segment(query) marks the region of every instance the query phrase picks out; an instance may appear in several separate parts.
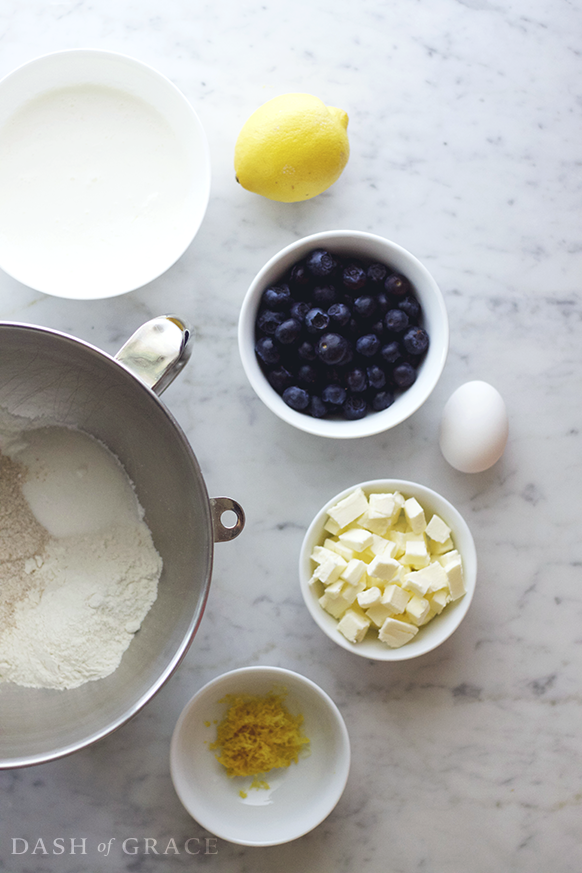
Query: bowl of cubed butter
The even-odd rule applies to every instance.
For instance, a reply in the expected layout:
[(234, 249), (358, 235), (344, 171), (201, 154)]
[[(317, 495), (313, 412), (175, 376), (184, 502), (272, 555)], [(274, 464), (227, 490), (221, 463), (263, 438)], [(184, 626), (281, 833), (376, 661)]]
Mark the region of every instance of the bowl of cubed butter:
[(400, 479), (377, 479), (353, 485), (331, 498), (314, 518), (306, 532), (300, 552), (300, 585), (305, 604), (316, 623), (334, 642), (351, 652), (369, 659), (392, 661), (409, 659), (428, 653), (445, 641), (458, 627), (468, 611), (475, 589), (477, 570), (476, 548), (469, 527), (457, 509), (441, 495), (424, 485)]

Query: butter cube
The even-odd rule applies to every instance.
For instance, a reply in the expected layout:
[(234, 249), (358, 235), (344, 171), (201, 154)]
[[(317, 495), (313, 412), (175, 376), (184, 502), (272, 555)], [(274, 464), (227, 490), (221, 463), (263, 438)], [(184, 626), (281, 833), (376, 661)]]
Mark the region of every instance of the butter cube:
[(444, 566), (448, 562), (460, 557), (460, 553), (455, 549), (451, 549), (441, 555), (437, 556), (438, 561)]
[(372, 533), (362, 528), (353, 528), (344, 532), (339, 535), (339, 541), (345, 546), (351, 549), (355, 552), (362, 552), (371, 545), (373, 541), (373, 537)]
[(445, 570), (439, 562), (435, 561), (425, 567), (412, 572), (404, 574), (403, 584), (415, 594), (422, 596), (426, 595), (428, 591), (434, 591), (448, 587), (448, 579)]
[(383, 555), (394, 558), (396, 555), (397, 547), (395, 542), (384, 537), (373, 534), (374, 539), (372, 544), (369, 548), (373, 555)]
[(404, 507), (405, 516), (411, 529), (415, 533), (423, 532), (427, 525), (424, 511), (422, 507), (414, 497), (405, 500)]
[(344, 614), (338, 624), (338, 630), (349, 642), (356, 643), (361, 642), (365, 636), (370, 626), (370, 620), (349, 608)]
[(389, 617), (385, 621), (380, 629), (378, 636), (381, 641), (393, 648), (399, 647), (410, 641), (414, 637), (418, 631), (417, 627), (407, 622)]
[(432, 593), (442, 589), (446, 589), (448, 582), (444, 569), (438, 561), (433, 561), (423, 571), (430, 580), (430, 584), (428, 591)]
[(396, 559), (397, 546), (395, 542), (387, 540), (385, 540), (386, 546), (384, 550), (381, 554), (383, 558), (388, 558)]
[(410, 620), (417, 626), (421, 625), (427, 617), (430, 610), (430, 602), (426, 599), (413, 594), (406, 607), (406, 613)]
[(428, 565), (430, 561), (430, 559), (425, 542), (419, 540), (414, 539), (407, 540), (404, 553), (400, 559), (403, 564), (409, 565), (416, 569), (419, 569)]
[(444, 571), (447, 577), (450, 594), (452, 601), (456, 600), (466, 593), (464, 582), (464, 575), (460, 555), (445, 563), (444, 567)]
[(396, 554), (396, 547), (395, 543), (377, 535), (373, 535), (375, 539), (373, 544), (361, 554), (362, 559), (369, 563), (373, 560), (374, 557), (382, 555), (389, 557), (395, 558)]
[(387, 618), (391, 617), (394, 613), (387, 605), (380, 602), (377, 602), (366, 609), (366, 615), (377, 628), (381, 627)]
[(397, 559), (401, 558), (405, 551), (406, 545), (406, 538), (404, 532), (392, 529), (388, 533), (388, 537), (389, 541), (394, 543), (395, 550), (391, 556)]
[(382, 592), (377, 586), (372, 586), (359, 593), (356, 600), (361, 608), (366, 609), (379, 602), (382, 596)]
[(329, 538), (324, 541), (324, 548), (325, 548), (338, 554), (345, 560), (349, 562), (354, 556), (353, 550), (344, 545), (342, 542)]
[(369, 575), (386, 581), (391, 581), (399, 571), (400, 565), (398, 561), (383, 554), (374, 558), (370, 563), (367, 571)]
[(328, 517), (324, 525), (324, 530), (330, 533), (336, 537), (342, 529), (341, 527), (335, 520), (328, 516)]
[(410, 593), (395, 584), (385, 587), (381, 600), (381, 604), (387, 608), (392, 615), (396, 615), (404, 612), (407, 604), (411, 597)]
[(319, 599), (319, 602), (323, 609), (335, 618), (339, 620), (342, 615), (351, 604), (345, 601), (345, 599), (340, 596), (336, 597), (330, 597), (326, 591)]
[(380, 536), (384, 536), (387, 531), (390, 524), (390, 519), (371, 510), (367, 510), (358, 520), (358, 525), (361, 525), (365, 529)]
[(394, 512), (392, 518), (392, 525), (394, 526), (399, 522), (403, 508), (405, 503), (405, 499), (401, 493), (396, 491), (393, 496), (394, 496), (395, 507)]
[(436, 514), (434, 514), (426, 527), (426, 534), (433, 540), (442, 544), (448, 539), (450, 538), (451, 530), (441, 517)]
[(355, 585), (360, 583), (366, 572), (366, 564), (361, 560), (357, 559), (353, 559), (348, 562), (346, 567), (341, 574), (341, 578), (351, 585)]
[(340, 578), (325, 587), (325, 593), (328, 597), (333, 598), (338, 597), (342, 592), (345, 583), (343, 579)]
[(326, 590), (323, 595), (319, 598), (319, 602), (325, 610), (338, 619), (350, 607), (355, 603), (357, 596), (364, 588), (363, 584), (356, 586), (351, 586), (344, 583), (339, 593), (333, 593), (333, 596)]
[(358, 594), (365, 590), (366, 586), (364, 580), (354, 585), (350, 585), (348, 582), (344, 583), (341, 594), (342, 597), (349, 601), (350, 606), (355, 603), (357, 598)]
[(423, 620), (422, 619), (421, 626), (422, 626), (429, 623), (435, 616), (437, 613), (431, 608), (430, 608), (427, 614)]
[(383, 516), (391, 520), (396, 510), (396, 501), (393, 493), (371, 493), (368, 499), (370, 510), (374, 512), (379, 516)]
[(453, 549), (454, 547), (453, 541), (451, 537), (450, 537), (441, 543), (438, 542), (429, 538), (428, 543), (429, 550), (431, 554), (438, 556), (443, 554)]
[(334, 559), (334, 554), (338, 554), (335, 551), (330, 549), (325, 546), (315, 546), (312, 552), (310, 557), (316, 564), (320, 564), (327, 560)]
[(358, 518), (368, 509), (368, 501), (362, 489), (360, 487), (341, 500), (327, 511), (329, 515), (342, 529)]
[(314, 570), (313, 577), (321, 581), (324, 585), (328, 585), (336, 581), (347, 567), (347, 562), (338, 555), (332, 553), (335, 557), (326, 559)]
[(450, 596), (447, 589), (441, 589), (431, 594), (429, 594), (427, 598), (429, 601), (432, 611), (436, 614), (440, 614), (450, 600)]

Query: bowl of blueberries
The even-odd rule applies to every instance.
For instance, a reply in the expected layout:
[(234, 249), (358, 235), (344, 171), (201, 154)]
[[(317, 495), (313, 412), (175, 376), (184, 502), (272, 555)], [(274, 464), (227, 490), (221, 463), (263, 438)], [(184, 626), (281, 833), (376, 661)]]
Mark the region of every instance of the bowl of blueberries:
[(427, 269), (409, 251), (382, 237), (363, 231), (337, 230), (312, 234), (287, 246), (267, 262), (252, 282), (242, 303), (238, 328), (239, 350), (244, 370), (254, 391), (270, 410), (286, 422), (305, 432), (332, 438), (355, 438), (383, 432), (403, 422), (426, 401), (440, 378), (448, 354), (449, 334), (447, 311), (439, 287)]

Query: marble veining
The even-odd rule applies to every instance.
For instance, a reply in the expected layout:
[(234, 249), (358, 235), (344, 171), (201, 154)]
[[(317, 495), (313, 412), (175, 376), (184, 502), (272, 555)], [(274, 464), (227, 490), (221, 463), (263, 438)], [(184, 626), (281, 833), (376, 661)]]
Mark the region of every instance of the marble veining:
[[(150, 285), (113, 300), (76, 302), (40, 295), (0, 272), (0, 318), (57, 328), (114, 353), (144, 320), (174, 311), (195, 325), (192, 361), (163, 397), (193, 445), (211, 495), (231, 495), (245, 507), (248, 525), (239, 540), (216, 547), (213, 579), (204, 619), (185, 660), (163, 689), (133, 720), (107, 739), (66, 759), (28, 769), (0, 772), (0, 867), (17, 873), (186, 870), (198, 864), (221, 873), (317, 873), (443, 873), (507, 871), (518, 873), (578, 873), (582, 867), (582, 742), (580, 738), (582, 657), (581, 514), (582, 258), (580, 149), (582, 90), (582, 10), (570, 0), (448, 0), (266, 3), (103, 0), (98, 3), (5, 0), (0, 17), (0, 76), (38, 55), (65, 48), (92, 47), (123, 52), (151, 65), (174, 81), (196, 108), (210, 141), (213, 174), (210, 204), (199, 234), (178, 263)], [(235, 330), (241, 301), (254, 275), (274, 252), (303, 235), (333, 228), (363, 229), (387, 236), (412, 251), (431, 270), (446, 297), (452, 342), (444, 374), (428, 402), (400, 428), (360, 441), (326, 441), (292, 430), (261, 405), (243, 376)], [(441, 648), (412, 662), (371, 663), (335, 646), (321, 635), (302, 604), (297, 577), (298, 548), (311, 517), (329, 497), (357, 481), (385, 476), (415, 479), (443, 493), (465, 516), (474, 534), (479, 558), (478, 588), (464, 624)], [(344, 713), (354, 753), (348, 786), (336, 809), (316, 830), (292, 844), (264, 849), (244, 849), (213, 838), (185, 813), (170, 783), (168, 756), (171, 733), (183, 705), (206, 681), (231, 668), (270, 663), (299, 671), (324, 687)], [(341, 180), (316, 200), (294, 205), (265, 201), (237, 186), (232, 165), (233, 144), (246, 117), (270, 96), (304, 90), (348, 111), (351, 158)], [(504, 457), (491, 471), (471, 476), (450, 469), (438, 450), (438, 425), (445, 400), (463, 381), (488, 380), (503, 393), (510, 414), (510, 440)]]

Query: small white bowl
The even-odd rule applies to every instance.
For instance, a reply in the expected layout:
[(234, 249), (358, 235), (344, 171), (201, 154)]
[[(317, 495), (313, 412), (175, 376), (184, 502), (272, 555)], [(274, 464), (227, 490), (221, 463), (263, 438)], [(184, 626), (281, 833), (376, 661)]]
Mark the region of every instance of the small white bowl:
[[(446, 640), (460, 625), (468, 610), (475, 591), (477, 568), (477, 559), (474, 541), (468, 525), (455, 507), (439, 494), (427, 487), (410, 481), (395, 479), (379, 479), (359, 483), (343, 491), (328, 501), (312, 521), (305, 535), (300, 551), (299, 572), (301, 592), (308, 610), (317, 624), (330, 639), (350, 652), (368, 659), (384, 661), (397, 661), (410, 659), (430, 652)], [(451, 529), (452, 539), (462, 558), (466, 591), (463, 597), (448, 604), (442, 612), (421, 628), (411, 641), (398, 648), (390, 648), (370, 632), (361, 643), (351, 644), (337, 629), (338, 621), (321, 607), (318, 601), (318, 593), (309, 583), (313, 570), (313, 564), (310, 557), (315, 546), (322, 543), (326, 535), (324, 525), (327, 520), (327, 510), (359, 487), (368, 495), (372, 493), (399, 491), (406, 497), (415, 497), (424, 509), (439, 515)]]
[[(346, 726), (338, 709), (329, 696), (312, 681), (292, 671), (277, 667), (255, 666), (235, 670), (222, 675), (205, 685), (189, 702), (178, 719), (171, 742), (170, 767), (174, 787), (184, 807), (199, 824), (218, 837), (239, 845), (268, 846), (289, 842), (311, 831), (329, 815), (341, 797), (348, 777), (350, 762), (350, 745)], [(208, 746), (216, 739), (216, 725), (223, 717), (229, 705), (223, 701), (224, 695), (244, 693), (262, 695), (286, 688), (285, 705), (293, 715), (304, 714), (304, 733), (310, 739), (309, 754), (287, 768), (271, 771), (266, 778), (270, 789), (250, 789), (251, 778), (229, 777)], [(240, 796), (241, 789), (247, 793), (246, 799)]]
[[(239, 352), (246, 375), (255, 392), (268, 408), (284, 421), (305, 432), (330, 438), (353, 438), (369, 436), (395, 427), (415, 412), (428, 398), (441, 376), (448, 352), (449, 340), (448, 318), (445, 303), (437, 283), (425, 267), (409, 252), (395, 243), (376, 235), (362, 231), (337, 230), (313, 234), (289, 245), (272, 257), (256, 276), (248, 289), (241, 308), (238, 329)], [(291, 409), (270, 385), (260, 367), (255, 354), (255, 323), (262, 294), (268, 285), (281, 279), (289, 268), (315, 248), (324, 247), (336, 255), (380, 261), (405, 276), (412, 282), (423, 311), (424, 325), (430, 337), (429, 349), (418, 369), (415, 383), (399, 395), (391, 406), (382, 412), (370, 412), (365, 418), (356, 421), (319, 419)]]
[(0, 267), (17, 280), (38, 291), (64, 298), (93, 299), (116, 296), (138, 288), (160, 276), (180, 258), (196, 235), (207, 209), (210, 187), (209, 148), (202, 125), (190, 103), (172, 82), (144, 63), (114, 52), (77, 48), (48, 54), (22, 65), (0, 81), (0, 187), (3, 193), (0, 205)]

